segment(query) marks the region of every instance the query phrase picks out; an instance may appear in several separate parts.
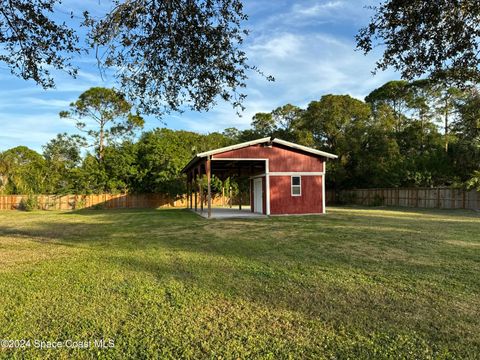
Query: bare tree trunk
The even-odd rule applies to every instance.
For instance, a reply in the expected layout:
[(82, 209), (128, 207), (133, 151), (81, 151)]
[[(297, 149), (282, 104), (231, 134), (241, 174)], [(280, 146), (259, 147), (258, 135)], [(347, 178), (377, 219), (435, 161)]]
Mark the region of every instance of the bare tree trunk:
[(103, 159), (104, 155), (104, 126), (102, 125), (100, 126), (99, 143), (99, 159), (100, 163)]
[(445, 106), (444, 123), (444, 127), (445, 145), (445, 152), (448, 152), (448, 144), (449, 146), (448, 139), (448, 130), (449, 132), (448, 125), (448, 97), (446, 97), (445, 100)]

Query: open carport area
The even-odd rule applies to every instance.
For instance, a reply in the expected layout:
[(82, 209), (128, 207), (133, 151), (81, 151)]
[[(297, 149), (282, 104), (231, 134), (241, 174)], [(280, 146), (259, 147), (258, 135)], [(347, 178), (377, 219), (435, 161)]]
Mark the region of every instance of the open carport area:
[[(221, 219), (244, 218), (266, 218), (267, 216), (262, 214), (251, 212), (250, 207), (242, 207), (241, 210), (237, 208), (221, 208), (211, 207), (211, 219)], [(205, 218), (208, 218), (208, 210), (204, 209), (205, 210), (196, 209), (198, 211), (192, 210), (197, 214)]]

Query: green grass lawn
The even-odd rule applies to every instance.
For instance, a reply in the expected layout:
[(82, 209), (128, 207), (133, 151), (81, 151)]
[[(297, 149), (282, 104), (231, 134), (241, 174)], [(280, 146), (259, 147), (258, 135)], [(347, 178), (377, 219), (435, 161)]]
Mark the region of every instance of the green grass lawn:
[[(332, 208), (327, 216), (283, 217), (241, 220), (205, 220), (185, 210), (125, 210), (65, 212), (0, 212), (0, 339), (31, 339), (31, 347), (24, 349), (0, 349), (0, 358), (159, 358), (351, 358), (479, 358), (480, 351), (480, 213), (458, 211), (423, 211), (349, 208)], [(43, 350), (34, 347), (33, 339), (48, 341), (114, 339), (114, 348), (67, 348)]]

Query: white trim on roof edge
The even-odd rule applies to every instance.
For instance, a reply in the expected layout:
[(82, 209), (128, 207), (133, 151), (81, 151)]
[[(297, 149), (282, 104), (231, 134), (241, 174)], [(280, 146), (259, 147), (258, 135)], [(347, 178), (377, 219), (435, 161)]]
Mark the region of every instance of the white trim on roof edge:
[(258, 139), (251, 141), (237, 144), (221, 148), (208, 151), (207, 152), (199, 153), (195, 156), (199, 157), (203, 157), (220, 153), (233, 150), (258, 144), (270, 141), (271, 137), (267, 137), (259, 139)]
[(285, 146), (301, 150), (307, 152), (323, 156), (329, 158), (335, 159), (339, 157), (338, 156), (330, 153), (318, 150), (308, 147), (290, 142), (283, 140), (275, 138), (271, 141), (274, 143), (277, 143)]
[(269, 137), (259, 139), (255, 140), (234, 145), (213, 150), (197, 154), (196, 157), (203, 157), (217, 154), (246, 147), (267, 142), (271, 142), (275, 143), (317, 155), (323, 156), (327, 158), (336, 159), (338, 156), (330, 153), (318, 150), (308, 147), (283, 140)]

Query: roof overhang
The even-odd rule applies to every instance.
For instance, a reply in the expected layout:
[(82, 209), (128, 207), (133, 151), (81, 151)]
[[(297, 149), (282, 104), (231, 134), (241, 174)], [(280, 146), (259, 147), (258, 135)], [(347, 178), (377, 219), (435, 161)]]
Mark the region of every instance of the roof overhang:
[(290, 142), (276, 138), (270, 137), (267, 137), (233, 145), (208, 151), (197, 154), (182, 170), (183, 173), (188, 169), (195, 163), (201, 159), (204, 158), (229, 151), (235, 150), (259, 144), (268, 143), (274, 143), (315, 155), (331, 159), (336, 159), (338, 156), (330, 153), (308, 147)]

